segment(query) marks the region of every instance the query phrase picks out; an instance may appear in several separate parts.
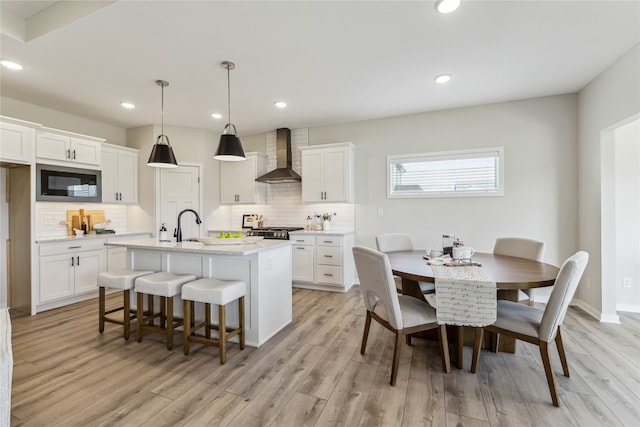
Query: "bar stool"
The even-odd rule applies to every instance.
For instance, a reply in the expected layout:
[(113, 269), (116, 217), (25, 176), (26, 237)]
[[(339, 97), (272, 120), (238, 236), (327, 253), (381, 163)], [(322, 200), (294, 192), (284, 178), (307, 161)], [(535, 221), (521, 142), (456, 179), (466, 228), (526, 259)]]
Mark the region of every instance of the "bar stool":
[[(138, 321), (136, 327), (136, 337), (138, 342), (142, 342), (142, 331), (147, 330), (153, 332), (164, 334), (166, 338), (167, 349), (171, 350), (173, 347), (173, 330), (184, 323), (181, 319), (174, 319), (173, 310), (173, 296), (180, 295), (182, 285), (196, 279), (196, 275), (179, 275), (167, 272), (159, 272), (152, 274), (140, 277), (135, 280), (135, 291), (137, 295), (137, 311)], [(155, 314), (151, 306), (146, 317), (144, 316), (143, 309), (143, 295), (160, 296), (160, 312)], [(160, 327), (155, 326), (155, 319), (160, 317)]]
[[(134, 286), (135, 279), (142, 276), (154, 273), (154, 271), (148, 271), (124, 269), (100, 272), (97, 279), (97, 285), (99, 288), (99, 334), (104, 332), (105, 322), (123, 325), (124, 337), (127, 341), (130, 336), (130, 327), (131, 321), (137, 317), (137, 313), (130, 313), (130, 291)], [(123, 291), (123, 305), (108, 311), (105, 310), (105, 292), (107, 288), (111, 289), (115, 289)], [(123, 311), (123, 321), (106, 316), (119, 311)]]
[[(184, 336), (183, 343), (185, 356), (189, 354), (189, 341), (220, 347), (220, 363), (225, 365), (226, 359), (227, 340), (239, 334), (239, 342), (241, 351), (245, 346), (245, 325), (244, 298), (246, 294), (246, 285), (245, 281), (227, 280), (221, 280), (213, 278), (204, 278), (186, 284), (182, 288), (182, 297), (184, 305), (184, 317), (185, 321), (183, 331)], [(235, 300), (239, 300), (239, 328), (228, 328), (226, 324), (226, 305)], [(193, 310), (195, 302), (205, 303), (205, 318), (204, 322), (192, 325), (194, 321)], [(211, 304), (218, 305), (219, 324), (216, 326), (211, 324)], [(195, 335), (196, 330), (205, 328), (205, 337)], [(218, 339), (211, 339), (211, 329), (218, 330)]]

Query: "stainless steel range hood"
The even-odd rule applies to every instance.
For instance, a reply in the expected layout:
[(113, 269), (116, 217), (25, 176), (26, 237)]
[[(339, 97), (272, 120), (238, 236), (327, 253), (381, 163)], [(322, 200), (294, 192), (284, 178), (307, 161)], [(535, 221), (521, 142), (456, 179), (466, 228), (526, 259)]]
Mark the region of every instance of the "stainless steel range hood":
[(277, 168), (257, 178), (256, 181), (263, 182), (271, 184), (299, 182), (301, 181), (301, 176), (292, 169), (291, 133), (290, 129), (286, 128), (280, 128), (276, 130), (276, 142)]

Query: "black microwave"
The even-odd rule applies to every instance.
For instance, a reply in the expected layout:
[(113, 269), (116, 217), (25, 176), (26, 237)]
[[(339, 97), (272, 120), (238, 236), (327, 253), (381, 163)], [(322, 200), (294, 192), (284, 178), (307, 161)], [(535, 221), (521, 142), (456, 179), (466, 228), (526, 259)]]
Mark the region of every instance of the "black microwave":
[(89, 202), (98, 203), (102, 202), (101, 192), (101, 171), (57, 166), (42, 164), (36, 164), (36, 201), (66, 202), (70, 201), (77, 202)]

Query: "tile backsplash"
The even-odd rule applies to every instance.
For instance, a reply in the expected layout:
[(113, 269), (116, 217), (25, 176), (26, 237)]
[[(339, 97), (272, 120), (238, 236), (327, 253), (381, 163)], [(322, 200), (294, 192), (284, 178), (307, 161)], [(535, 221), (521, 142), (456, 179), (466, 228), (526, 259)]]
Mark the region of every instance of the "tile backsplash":
[(35, 226), (36, 240), (48, 238), (63, 237), (67, 235), (68, 227), (64, 224), (59, 223), (67, 220), (67, 210), (76, 210), (80, 209), (91, 210), (105, 210), (105, 219), (111, 220), (107, 227), (114, 230), (118, 233), (128, 232), (127, 225), (128, 217), (126, 205), (121, 205), (77, 203), (36, 202), (35, 209)]

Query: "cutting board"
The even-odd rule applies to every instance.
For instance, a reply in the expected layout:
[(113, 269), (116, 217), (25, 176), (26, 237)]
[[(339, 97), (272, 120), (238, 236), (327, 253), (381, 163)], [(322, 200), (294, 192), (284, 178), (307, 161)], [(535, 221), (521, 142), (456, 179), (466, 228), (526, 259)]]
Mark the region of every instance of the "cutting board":
[(94, 230), (94, 224), (107, 223), (112, 221), (105, 219), (105, 214), (104, 210), (87, 210), (82, 209), (78, 210), (67, 210), (67, 221), (61, 221), (61, 224), (66, 224), (68, 228), (68, 235), (75, 235), (74, 229), (82, 229), (82, 214), (86, 218), (87, 226), (87, 231)]

